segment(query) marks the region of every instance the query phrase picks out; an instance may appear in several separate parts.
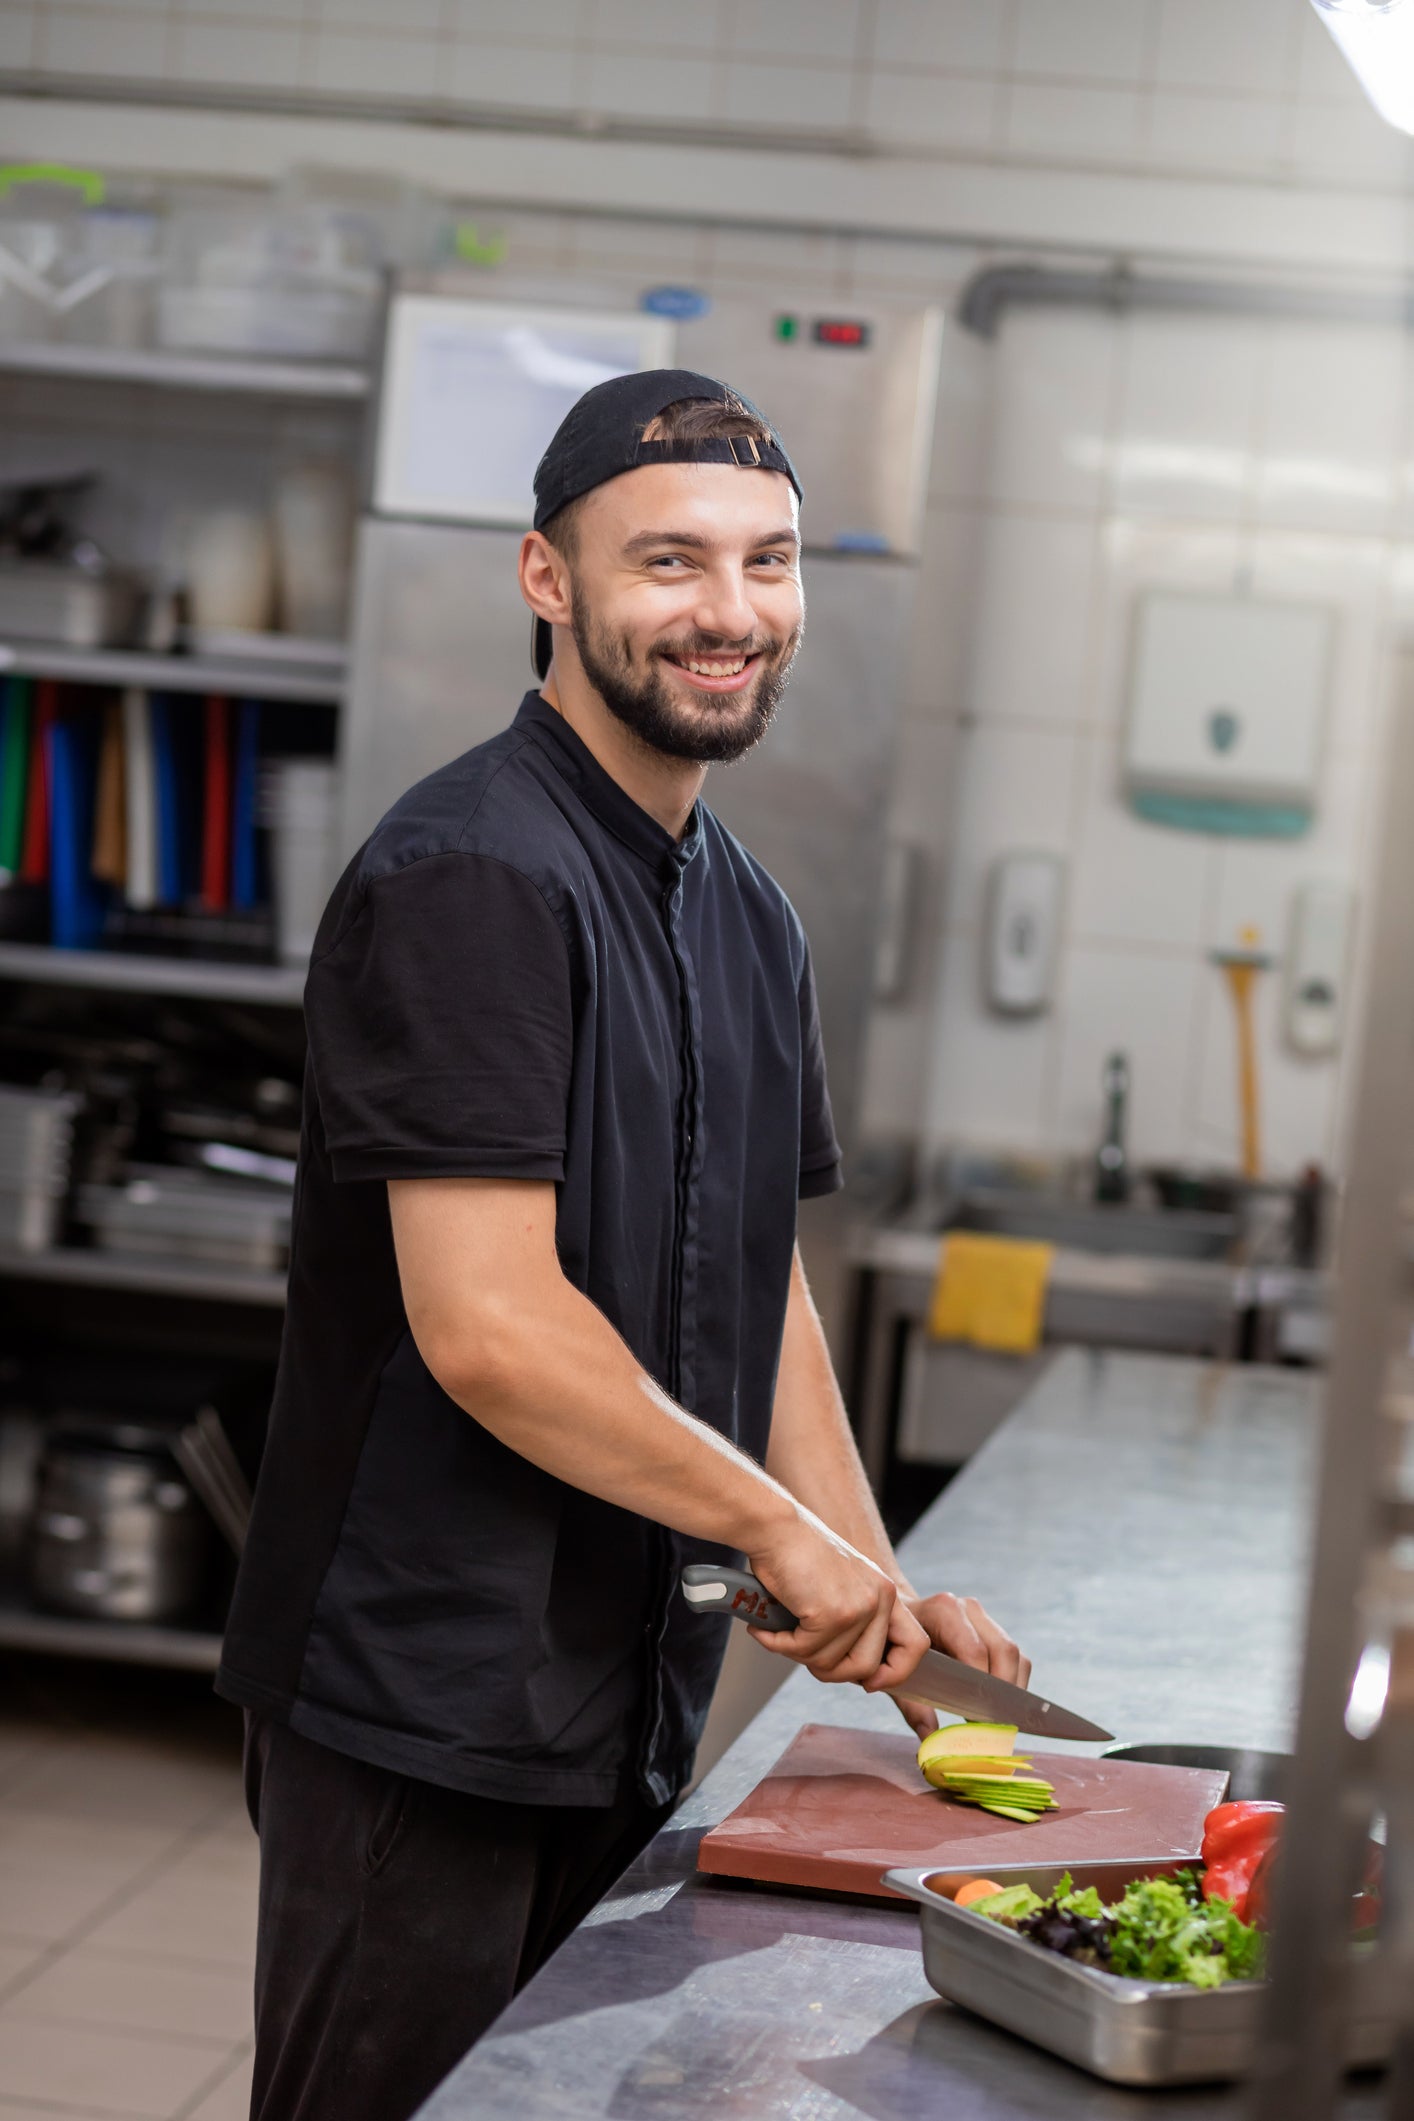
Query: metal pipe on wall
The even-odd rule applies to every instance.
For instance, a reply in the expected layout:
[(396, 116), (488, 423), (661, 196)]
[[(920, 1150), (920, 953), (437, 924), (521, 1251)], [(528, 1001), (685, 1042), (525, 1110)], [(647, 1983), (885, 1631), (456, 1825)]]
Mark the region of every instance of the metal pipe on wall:
[(1100, 308), (1119, 315), (1142, 311), (1243, 315), (1285, 319), (1307, 319), (1409, 328), (1414, 325), (1414, 288), (1385, 291), (1170, 276), (1141, 272), (1120, 260), (1110, 265), (1072, 268), (1019, 262), (987, 267), (972, 276), (961, 289), (956, 312), (958, 321), (979, 338), (994, 339), (1008, 310), (1015, 307)]

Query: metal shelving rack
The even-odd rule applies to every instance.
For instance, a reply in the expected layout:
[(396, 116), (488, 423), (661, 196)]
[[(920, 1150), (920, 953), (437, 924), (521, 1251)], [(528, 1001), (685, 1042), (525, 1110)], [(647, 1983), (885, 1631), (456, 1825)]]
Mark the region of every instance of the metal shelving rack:
[(72, 1245), (35, 1252), (0, 1247), (0, 1276), (31, 1281), (118, 1289), (280, 1309), (285, 1302), (286, 1280), (282, 1273), (230, 1267), (156, 1255), (129, 1254)]
[(202, 1672), (214, 1672), (220, 1659), (221, 1635), (202, 1629), (90, 1620), (33, 1610), (16, 1597), (0, 1595), (0, 1648)]
[(117, 688), (136, 687), (165, 693), (226, 694), (241, 698), (338, 705), (345, 695), (342, 671), (323, 671), (275, 661), (246, 662), (240, 659), (156, 654), (116, 648), (80, 649), (57, 644), (14, 639), (0, 643), (0, 673), (48, 678), (64, 682)]
[(112, 951), (77, 951), (30, 943), (0, 942), (0, 978), (48, 984), (291, 1007), (301, 1004), (306, 975), (304, 966), (233, 963)]
[(371, 394), (370, 369), (354, 363), (181, 353), (152, 348), (133, 349), (40, 341), (0, 343), (0, 372), (85, 382), (110, 382), (162, 388), (357, 403)]
[[(338, 706), (345, 700), (345, 657), (315, 656), (310, 645), (291, 641), (287, 657), (270, 643), (248, 658), (217, 644), (181, 657), (114, 648), (82, 649), (48, 641), (0, 640), (0, 672), (74, 684)], [(373, 391), (372, 369), (361, 364), (194, 354), (45, 343), (0, 342), (0, 376), (65, 383), (235, 395), (363, 409)], [(298, 1009), (302, 1000), (305, 968), (97, 951), (67, 951), (30, 943), (0, 942), (0, 980)], [(151, 1297), (278, 1311), (286, 1299), (284, 1274), (68, 1246), (36, 1254), (0, 1248), (0, 1278), (14, 1282), (124, 1291)], [(19, 1594), (0, 1591), (0, 1647), (206, 1672), (217, 1666), (222, 1638), (208, 1629), (91, 1621), (33, 1611)]]

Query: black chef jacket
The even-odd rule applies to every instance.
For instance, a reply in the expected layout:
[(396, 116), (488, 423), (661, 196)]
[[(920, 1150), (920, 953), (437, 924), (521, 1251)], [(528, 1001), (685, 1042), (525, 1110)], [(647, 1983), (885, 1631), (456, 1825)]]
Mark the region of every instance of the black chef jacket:
[(305, 1000), (309, 1047), (286, 1322), (267, 1443), (217, 1681), (220, 1692), (346, 1754), (441, 1785), (506, 1800), (602, 1806), (633, 1780), (652, 1803), (670, 1801), (686, 1780), (724, 1648), (726, 1623), (691, 1612), (674, 1588), (689, 1542), (536, 1469), (455, 1404), (426, 1369), (406, 1323), (391, 1236), (387, 1179), (471, 1175), (555, 1182), (560, 1265), (673, 1397), (751, 1454), (765, 1456), (800, 1196), (840, 1183), (808, 952), (801, 925), (779, 886), (700, 803), (680, 843), (631, 800), (539, 693), (528, 694), (508, 731), (417, 783), (389, 812), (338, 883), (317, 935)]

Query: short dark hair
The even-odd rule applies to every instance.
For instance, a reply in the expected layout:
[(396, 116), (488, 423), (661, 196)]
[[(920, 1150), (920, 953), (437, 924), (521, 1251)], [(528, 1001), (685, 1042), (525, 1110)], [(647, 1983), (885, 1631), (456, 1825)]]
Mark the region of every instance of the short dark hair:
[[(773, 439), (767, 423), (732, 392), (722, 399), (690, 398), (675, 401), (652, 418), (643, 429), (642, 440), (659, 442), (749, 438), (763, 445)], [(543, 535), (562, 556), (572, 562), (576, 554), (578, 514), (588, 496), (582, 495), (562, 506), (543, 526)]]

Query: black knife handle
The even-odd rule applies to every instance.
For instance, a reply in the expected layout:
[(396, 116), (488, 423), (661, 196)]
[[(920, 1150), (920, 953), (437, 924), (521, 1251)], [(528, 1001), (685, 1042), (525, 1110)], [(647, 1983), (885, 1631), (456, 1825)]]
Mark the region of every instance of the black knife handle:
[(798, 1624), (795, 1616), (773, 1599), (760, 1582), (749, 1572), (719, 1565), (698, 1563), (686, 1566), (681, 1573), (681, 1587), (684, 1597), (695, 1610), (705, 1613), (724, 1613), (727, 1617), (770, 1631), (792, 1631)]

